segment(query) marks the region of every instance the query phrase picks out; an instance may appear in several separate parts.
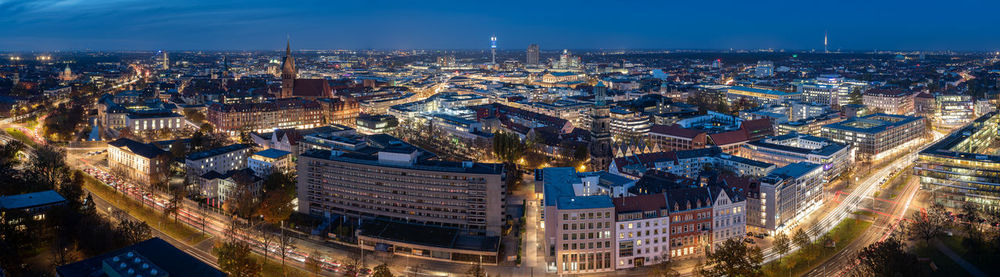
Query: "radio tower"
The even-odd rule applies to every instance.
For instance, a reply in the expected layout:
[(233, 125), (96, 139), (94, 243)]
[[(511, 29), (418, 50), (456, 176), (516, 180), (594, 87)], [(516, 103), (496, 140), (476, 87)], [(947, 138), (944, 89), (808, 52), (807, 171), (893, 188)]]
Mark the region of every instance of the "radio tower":
[(825, 31), (824, 38), (824, 51), (825, 53), (829, 53), (828, 48), (828, 33), (829, 32)]
[(491, 43), (490, 47), (491, 47), (492, 60), (492, 64), (496, 64), (496, 62), (495, 58), (497, 45), (496, 44), (497, 39), (495, 35), (492, 35), (490, 39)]

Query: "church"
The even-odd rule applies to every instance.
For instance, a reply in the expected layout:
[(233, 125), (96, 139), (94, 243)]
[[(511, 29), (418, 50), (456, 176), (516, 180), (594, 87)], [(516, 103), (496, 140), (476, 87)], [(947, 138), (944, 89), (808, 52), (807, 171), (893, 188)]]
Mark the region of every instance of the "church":
[(286, 51), (284, 59), (282, 63), (282, 69), (281, 74), (282, 84), (279, 98), (288, 98), (299, 97), (304, 99), (313, 100), (324, 98), (333, 98), (332, 90), (327, 80), (323, 79), (301, 79), (297, 78), (297, 70), (295, 65), (295, 61), (290, 50), (290, 40), (286, 45)]

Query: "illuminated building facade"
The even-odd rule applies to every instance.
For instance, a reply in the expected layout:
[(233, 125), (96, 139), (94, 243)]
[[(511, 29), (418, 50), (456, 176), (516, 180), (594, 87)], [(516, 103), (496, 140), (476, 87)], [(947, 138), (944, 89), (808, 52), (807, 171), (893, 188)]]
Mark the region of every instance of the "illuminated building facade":
[(915, 175), (919, 177), (921, 188), (929, 191), (933, 201), (952, 208), (959, 208), (968, 201), (988, 210), (996, 210), (1000, 205), (1000, 156), (990, 151), (992, 144), (997, 140), (1000, 123), (1000, 115), (996, 112), (991, 112), (978, 118), (968, 125), (952, 133), (921, 152), (914, 168)]
[(835, 142), (849, 145), (855, 148), (857, 157), (863, 160), (878, 160), (899, 152), (908, 145), (921, 137), (925, 134), (926, 128), (923, 117), (884, 114), (880, 113), (861, 117), (856, 117), (844, 121), (823, 126), (821, 130), (822, 137), (827, 138)]

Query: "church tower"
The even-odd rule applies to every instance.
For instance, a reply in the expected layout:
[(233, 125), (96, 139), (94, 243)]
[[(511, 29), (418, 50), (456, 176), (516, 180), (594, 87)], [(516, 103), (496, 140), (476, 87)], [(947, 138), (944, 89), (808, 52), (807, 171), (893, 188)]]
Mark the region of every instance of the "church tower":
[(601, 82), (594, 87), (595, 103), (591, 113), (592, 124), (591, 128), (590, 157), (590, 166), (592, 171), (596, 171), (607, 170), (610, 165), (613, 156), (611, 146), (610, 121), (610, 110), (605, 100), (606, 97), (607, 87)]
[(288, 41), (286, 45), (286, 50), (285, 57), (282, 64), (282, 69), (281, 74), (282, 82), (281, 93), (280, 98), (288, 98), (292, 97), (293, 93), (294, 85), (297, 74), (295, 66), (295, 62), (290, 50), (290, 41)]

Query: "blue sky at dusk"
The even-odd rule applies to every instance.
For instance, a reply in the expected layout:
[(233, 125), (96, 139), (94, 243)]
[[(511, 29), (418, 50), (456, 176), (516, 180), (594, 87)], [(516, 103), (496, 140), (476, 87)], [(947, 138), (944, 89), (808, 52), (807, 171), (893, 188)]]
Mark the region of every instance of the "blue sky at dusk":
[(648, 49), (727, 49), (731, 48), (822, 49), (823, 31), (829, 31), (831, 49), (860, 50), (918, 49), (923, 50), (1000, 50), (1000, 1), (748, 1), (273, 1), (186, 1), (80, 0), (0, 0), (0, 51), (49, 50), (78, 50), (281, 49), (287, 34), (296, 49), (317, 49), (364, 48), (387, 49), (413, 48), (460, 49), (487, 48), (490, 34), (497, 34), (500, 49), (523, 49), (530, 43), (539, 43), (543, 49), (641, 48)]

